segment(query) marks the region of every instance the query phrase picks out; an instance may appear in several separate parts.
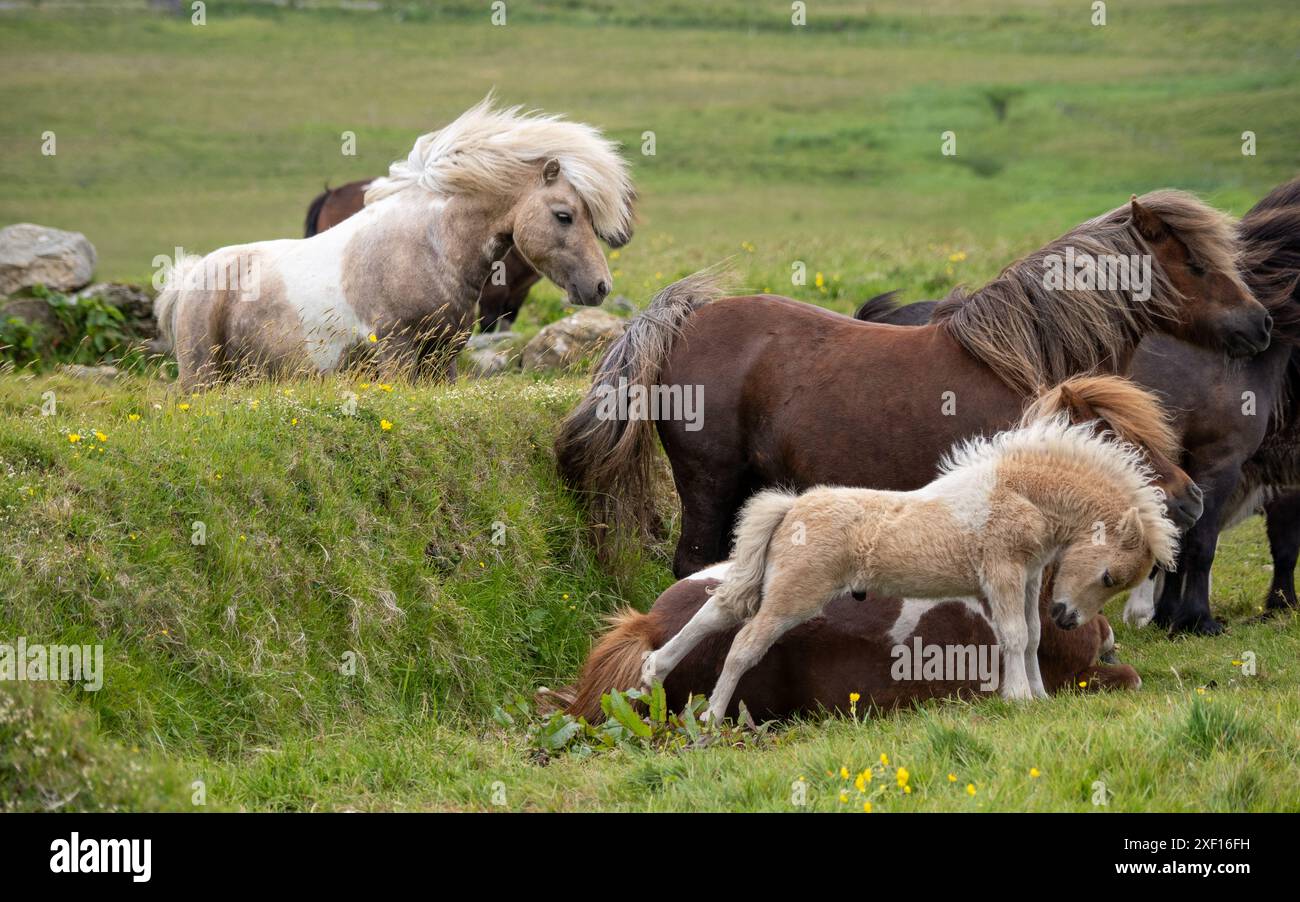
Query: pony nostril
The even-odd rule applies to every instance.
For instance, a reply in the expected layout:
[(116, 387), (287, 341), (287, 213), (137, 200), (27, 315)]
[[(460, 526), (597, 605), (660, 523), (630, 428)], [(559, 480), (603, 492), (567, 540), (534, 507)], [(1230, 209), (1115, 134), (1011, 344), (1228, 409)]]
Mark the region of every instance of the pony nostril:
[(1067, 607), (1061, 602), (1056, 602), (1052, 605), (1050, 613), (1053, 620), (1059, 621), (1063, 615)]
[(1189, 490), (1189, 494), (1198, 502), (1202, 502), (1204, 497), (1204, 493), (1196, 483), (1191, 483)]
[(1263, 320), (1264, 332), (1271, 332), (1273, 327), (1273, 317), (1269, 314), (1266, 313)]
[(605, 280), (600, 280), (596, 286), (596, 293), (598, 297), (603, 298), (609, 293), (609, 287)]

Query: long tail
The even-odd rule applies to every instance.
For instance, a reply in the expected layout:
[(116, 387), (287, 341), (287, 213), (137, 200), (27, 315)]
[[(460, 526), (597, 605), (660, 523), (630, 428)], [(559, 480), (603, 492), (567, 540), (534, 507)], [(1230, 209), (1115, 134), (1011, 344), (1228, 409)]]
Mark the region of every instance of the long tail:
[(587, 497), (592, 524), (598, 528), (635, 527), (647, 535), (654, 532), (653, 478), (655, 423), (647, 418), (622, 419), (601, 413), (632, 385), (653, 386), (684, 322), (701, 307), (726, 294), (729, 270), (713, 266), (666, 286), (654, 298), (648, 307), (630, 322), (626, 331), (608, 350), (596, 368), (590, 391), (562, 423), (555, 443), (559, 472), (569, 486)]
[(324, 192), (316, 197), (309, 206), (306, 216), (304, 229), (305, 237), (311, 237), (318, 233), (318, 223), (320, 214), (332, 191), (326, 183)]
[(642, 658), (659, 644), (661, 631), (654, 614), (643, 614), (631, 608), (626, 608), (609, 618), (610, 628), (602, 635), (588, 657), (573, 693), (573, 698), (566, 708), (567, 713), (583, 717), (590, 723), (597, 723), (604, 717), (600, 702), (603, 695), (612, 691), (639, 687)]
[(746, 619), (757, 612), (762, 600), (762, 591), (767, 569), (769, 549), (773, 537), (794, 505), (797, 494), (780, 490), (765, 490), (751, 497), (744, 506), (736, 528), (732, 567), (713, 593), (714, 602)]
[(192, 271), (201, 265), (204, 258), (199, 255), (185, 255), (170, 265), (164, 273), (164, 287), (154, 301), (153, 310), (161, 343), (167, 350), (174, 350), (175, 321), (176, 305), (187, 279)]

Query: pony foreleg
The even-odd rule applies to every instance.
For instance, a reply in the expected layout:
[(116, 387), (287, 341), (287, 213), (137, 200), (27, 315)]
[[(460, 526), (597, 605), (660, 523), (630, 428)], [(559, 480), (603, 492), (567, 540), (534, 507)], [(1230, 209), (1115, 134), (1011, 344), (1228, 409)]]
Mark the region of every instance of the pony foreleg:
[(777, 614), (762, 610), (740, 630), (730, 648), (721, 674), (710, 697), (709, 706), (704, 718), (706, 722), (720, 722), (725, 716), (732, 697), (741, 677), (752, 668), (785, 633), (806, 620), (808, 616), (792, 616), (788, 614)]
[(984, 594), (989, 599), (995, 635), (1002, 652), (1003, 670), (1000, 695), (1005, 699), (1028, 700), (1034, 696), (1026, 668), (1026, 654), (1028, 643), (1028, 630), (1025, 605), (1027, 575), (1021, 567), (1006, 568), (994, 578), (985, 580)]
[(1024, 610), (1026, 629), (1026, 649), (1024, 655), (1024, 661), (1031, 692), (1035, 698), (1046, 698), (1048, 694), (1045, 688), (1039, 664), (1038, 653), (1041, 631), (1039, 599), (1042, 582), (1042, 574), (1041, 570), (1026, 581), (1024, 599)]
[(1131, 591), (1125, 605), (1122, 616), (1127, 624), (1140, 628), (1150, 623), (1155, 614), (1155, 598), (1162, 593), (1164, 571), (1158, 571)]
[(644, 689), (649, 689), (657, 682), (662, 682), (684, 657), (701, 641), (708, 636), (732, 627), (742, 619), (729, 608), (719, 605), (712, 595), (679, 632), (657, 650), (648, 653), (642, 663), (641, 678)]

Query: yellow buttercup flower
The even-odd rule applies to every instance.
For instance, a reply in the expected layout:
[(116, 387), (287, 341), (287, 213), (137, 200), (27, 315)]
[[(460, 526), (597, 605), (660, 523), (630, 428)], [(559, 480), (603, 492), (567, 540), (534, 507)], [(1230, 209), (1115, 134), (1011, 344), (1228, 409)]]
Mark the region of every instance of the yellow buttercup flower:
[(1031, 767), (1029, 773), (1030, 777), (1035, 779), (1041, 776), (1040, 771), (1035, 767)]
[(954, 263), (966, 261), (968, 255), (963, 251), (957, 251), (949, 256), (949, 261)]
[(131, 422), (136, 422), (140, 420), (140, 415), (136, 413), (132, 413), (128, 415), (128, 420)]
[(190, 408), (190, 404), (186, 403), (178, 403), (178, 409), (182, 411), (188, 411)]
[(850, 692), (849, 699), (852, 704), (856, 704), (861, 698), (860, 693), (856, 692)]
[(69, 442), (75, 444), (81, 440), (80, 434), (76, 433), (69, 433), (67, 437), (68, 437)]
[(376, 343), (378, 340), (376, 333), (370, 333), (367, 340), (371, 343)]
[(106, 434), (101, 431), (97, 431), (94, 433), (97, 440), (102, 443), (106, 442), (108, 438)]
[(848, 770), (846, 767), (842, 766), (840, 770), (840, 775), (841, 779), (848, 779), (850, 775)]
[(955, 774), (949, 773), (947, 776), (948, 781), (951, 783), (957, 782), (957, 778)]
[(910, 776), (909, 772), (904, 767), (900, 767), (897, 769), (896, 776), (897, 782), (900, 788), (907, 786)]
[(393, 428), (393, 424), (389, 421), (385, 419), (382, 419), (380, 424), (383, 431), (389, 431)]
[(871, 801), (864, 801), (862, 809), (864, 813), (872, 813), (872, 805)]
[(868, 769), (859, 773), (855, 781), (855, 788), (860, 792), (865, 792), (866, 785), (872, 780), (872, 772)]
[(881, 764), (887, 767), (889, 765), (889, 761), (888, 757), (886, 753), (881, 753), (879, 761), (880, 760)]
[(967, 794), (972, 797), (976, 795), (976, 788), (974, 783), (968, 783), (966, 789)]

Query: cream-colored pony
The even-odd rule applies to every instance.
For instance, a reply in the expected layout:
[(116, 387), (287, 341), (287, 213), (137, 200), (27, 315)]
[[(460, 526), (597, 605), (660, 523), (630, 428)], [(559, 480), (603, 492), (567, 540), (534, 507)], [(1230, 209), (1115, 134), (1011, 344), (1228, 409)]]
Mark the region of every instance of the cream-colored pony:
[(182, 389), (188, 389), (242, 373), (330, 372), (343, 364), (352, 350), (374, 344), (384, 369), (419, 367), (433, 359), (433, 374), (454, 376), (454, 358), (473, 324), (476, 301), (496, 262), (511, 248), (567, 292), (571, 304), (598, 305), (612, 288), (612, 278), (598, 239), (617, 247), (631, 236), (633, 190), (627, 165), (613, 144), (591, 126), (515, 109), (495, 109), (489, 96), (444, 128), (418, 138), (408, 157), (391, 165), (389, 177), (376, 180), (367, 191), (365, 208), (338, 225), (309, 238), (268, 241), (230, 247), (177, 263), (155, 305), (161, 335), (174, 346)]
[(843, 593), (934, 599), (982, 595), (988, 599), (1003, 660), (1002, 695), (1015, 700), (1046, 696), (1038, 666), (1039, 594), (1044, 567), (1056, 565), (1051, 617), (1067, 630), (1090, 620), (1110, 597), (1141, 582), (1156, 563), (1170, 568), (1177, 552), (1177, 530), (1164, 515), (1163, 499), (1138, 448), (1096, 433), (1092, 424), (1070, 426), (1064, 417), (1055, 417), (985, 439), (974, 439), (957, 446), (943, 462), (938, 479), (917, 491), (903, 492), (820, 486), (800, 495), (779, 491), (761, 491), (746, 504), (737, 527), (734, 564), (711, 598), (674, 638), (644, 660), (641, 679), (648, 686), (663, 679), (703, 637), (749, 620), (735, 638), (709, 703), (709, 718), (723, 718), (740, 677), (787, 631), (818, 614), (833, 597)]

